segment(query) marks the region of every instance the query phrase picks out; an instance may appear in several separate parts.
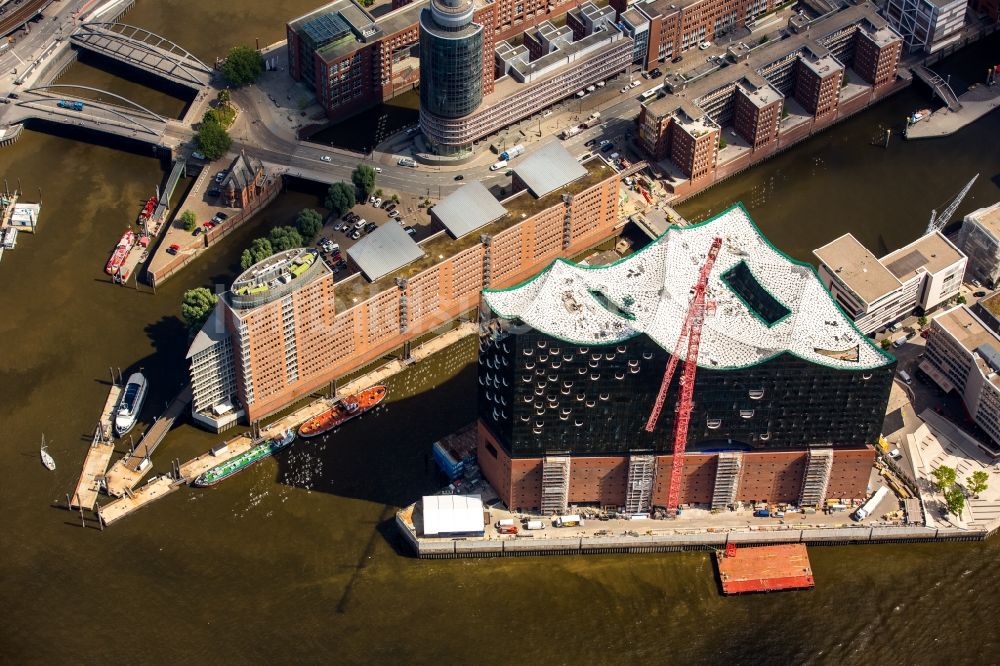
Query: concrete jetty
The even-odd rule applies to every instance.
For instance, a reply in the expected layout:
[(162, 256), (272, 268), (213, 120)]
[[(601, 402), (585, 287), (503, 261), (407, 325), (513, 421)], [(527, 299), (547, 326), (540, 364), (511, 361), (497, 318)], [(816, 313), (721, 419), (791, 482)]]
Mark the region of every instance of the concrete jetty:
[(992, 86), (977, 84), (958, 97), (962, 105), (956, 112), (944, 107), (934, 112), (927, 118), (909, 126), (905, 132), (906, 139), (934, 138), (948, 136), (979, 119), (1000, 106), (1000, 83)]
[(111, 440), (113, 435), (113, 421), (114, 411), (122, 392), (123, 388), (122, 384), (116, 383), (111, 386), (108, 397), (100, 415), (99, 426), (101, 430), (101, 438), (104, 440)]

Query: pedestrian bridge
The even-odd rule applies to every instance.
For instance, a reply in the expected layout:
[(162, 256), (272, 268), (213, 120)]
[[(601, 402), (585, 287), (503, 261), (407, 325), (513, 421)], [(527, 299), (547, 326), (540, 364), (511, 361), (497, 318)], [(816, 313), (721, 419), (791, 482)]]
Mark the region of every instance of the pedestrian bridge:
[[(66, 84), (55, 84), (36, 87), (19, 92), (16, 99), (7, 98), (7, 108), (2, 109), (2, 122), (7, 125), (14, 125), (30, 119), (41, 120), (88, 129), (149, 142), (158, 145), (162, 143), (168, 119), (138, 104), (116, 94), (86, 86)], [(79, 102), (83, 106), (73, 107), (74, 102)]]
[(70, 37), (71, 42), (76, 48), (88, 50), (124, 63), (177, 84), (198, 90), (208, 86), (214, 70), (174, 42), (145, 29), (121, 23), (83, 23)]

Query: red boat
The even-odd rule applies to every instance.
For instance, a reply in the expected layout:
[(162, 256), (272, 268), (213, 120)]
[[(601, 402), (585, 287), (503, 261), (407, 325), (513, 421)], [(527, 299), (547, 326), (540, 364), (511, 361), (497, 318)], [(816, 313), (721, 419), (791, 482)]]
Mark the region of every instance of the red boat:
[(149, 198), (140, 213), (138, 218), (138, 222), (140, 225), (149, 220), (155, 210), (158, 200), (155, 195)]
[(341, 425), (345, 422), (368, 411), (380, 403), (388, 392), (384, 385), (375, 385), (356, 395), (348, 396), (338, 401), (328, 410), (310, 419), (301, 425), (298, 432), (299, 436), (305, 438), (314, 437), (327, 432)]
[(135, 243), (135, 235), (131, 228), (127, 228), (119, 241), (106, 266), (105, 272), (110, 275), (115, 275), (120, 267), (124, 262)]

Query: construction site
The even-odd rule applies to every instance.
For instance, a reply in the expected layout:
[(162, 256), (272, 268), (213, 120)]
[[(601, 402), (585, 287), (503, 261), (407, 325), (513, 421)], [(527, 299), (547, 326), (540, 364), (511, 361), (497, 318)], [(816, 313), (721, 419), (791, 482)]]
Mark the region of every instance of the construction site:
[[(479, 421), (434, 448), (447, 453), (450, 487), (397, 513), (397, 525), (421, 558), (475, 557), (541, 553), (652, 552), (788, 543), (867, 543), (888, 541), (985, 538), (987, 532), (958, 529), (929, 516), (915, 481), (901, 474), (880, 435), (897, 360), (860, 332), (833, 301), (812, 267), (792, 260), (768, 243), (743, 208), (736, 206), (699, 225), (671, 229), (638, 253), (606, 266), (579, 266), (561, 260), (519, 286), (484, 292), (479, 354)], [(778, 574), (760, 590), (806, 587), (803, 576)], [(738, 567), (770, 566), (768, 558), (747, 553)]]

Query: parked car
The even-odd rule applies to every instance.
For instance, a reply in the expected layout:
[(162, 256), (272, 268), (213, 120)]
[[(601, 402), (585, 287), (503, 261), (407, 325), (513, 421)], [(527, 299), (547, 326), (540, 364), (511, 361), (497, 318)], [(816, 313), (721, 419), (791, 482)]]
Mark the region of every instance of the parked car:
[(393, 209), (397, 206), (396, 205), (391, 199), (387, 199), (382, 203), (382, 208), (388, 211)]
[(207, 231), (213, 228), (216, 226), (215, 222), (214, 222), (210, 220), (203, 223), (202, 227)]
[(201, 226), (197, 226), (192, 232), (192, 235), (196, 237), (202, 234), (203, 230)]
[(333, 160), (332, 159), (329, 155), (324, 155), (320, 157), (321, 161), (328, 163), (329, 163)]
[(634, 88), (640, 85), (641, 85), (641, 81), (637, 80), (630, 82), (630, 88)]
[(681, 62), (683, 59), (683, 55), (679, 55), (670, 60), (672, 61), (670, 62), (675, 64)]
[(333, 229), (338, 232), (342, 230), (347, 223), (346, 220), (343, 219), (339, 221), (334, 225)]
[(368, 203), (374, 203), (375, 199), (376, 201), (376, 197), (374, 194), (370, 194), (368, 199)]
[(705, 41), (700, 43), (698, 48), (701, 50), (706, 50), (712, 46), (712, 42)]
[(227, 174), (227, 170), (223, 170), (219, 172), (218, 172), (215, 177), (215, 182), (221, 184), (222, 182), (225, 178)]
[(588, 148), (592, 147), (597, 144), (597, 139), (592, 139), (587, 141), (584, 145)]
[(630, 90), (630, 86), (629, 85), (625, 85), (620, 91), (622, 93), (626, 93)]
[(396, 219), (400, 218), (400, 214), (397, 209), (392, 209), (394, 210), (389, 211), (389, 217)]
[(219, 211), (213, 216), (213, 221), (217, 222), (221, 222), (226, 220), (229, 216), (225, 212)]
[(601, 146), (600, 151), (600, 152), (605, 153), (607, 153), (614, 149), (614, 144), (609, 142)]
[(410, 226), (405, 226), (404, 228), (407, 233), (412, 236), (416, 234), (416, 231), (414, 227)]
[(464, 175), (460, 174), (459, 174), (454, 177), (454, 180), (459, 181), (465, 180), (464, 179)]
[(206, 157), (202, 152), (198, 151), (193, 151), (192, 153), (192, 157), (199, 160), (204, 160), (207, 158)]
[(361, 234), (360, 230), (355, 229), (350, 235), (350, 239), (356, 240), (360, 239), (361, 235)]
[(364, 229), (366, 233), (370, 233), (376, 230), (378, 227), (375, 223), (371, 222), (369, 222), (369, 223), (365, 225)]
[(381, 174), (382, 172), (382, 168), (377, 166), (373, 168), (376, 174)]
[(382, 203), (382, 199), (377, 197), (373, 202), (373, 206), (376, 208), (380, 207)]
[(211, 197), (216, 197), (220, 195), (221, 193), (220, 189), (216, 187), (213, 187), (208, 190), (207, 195)]
[(171, 244), (167, 249), (166, 251), (168, 254), (175, 255), (177, 254), (180, 248), (179, 244), (174, 243), (176, 244)]
[(658, 78), (662, 76), (662, 72), (659, 68), (655, 68), (650, 74), (652, 78)]

